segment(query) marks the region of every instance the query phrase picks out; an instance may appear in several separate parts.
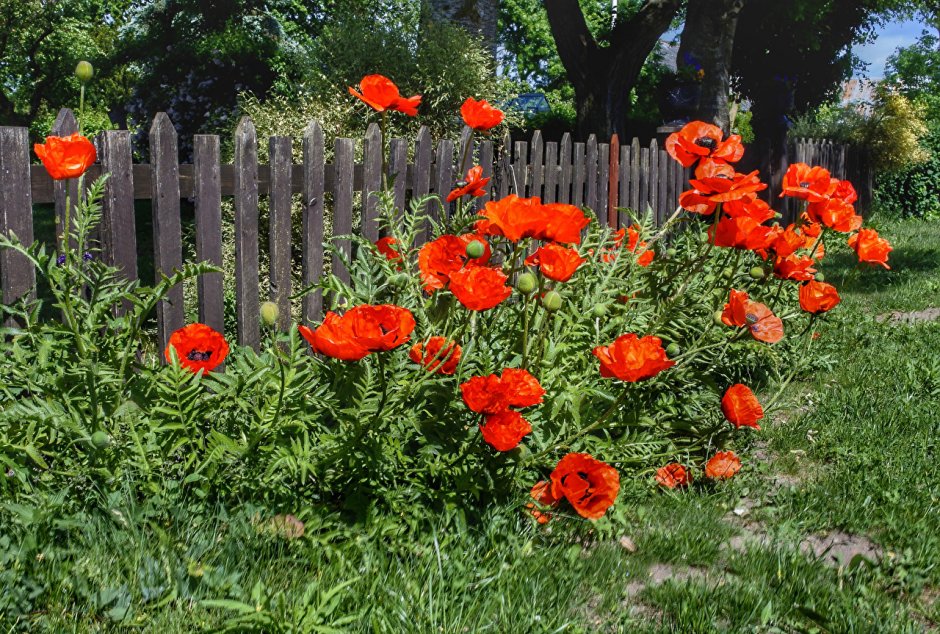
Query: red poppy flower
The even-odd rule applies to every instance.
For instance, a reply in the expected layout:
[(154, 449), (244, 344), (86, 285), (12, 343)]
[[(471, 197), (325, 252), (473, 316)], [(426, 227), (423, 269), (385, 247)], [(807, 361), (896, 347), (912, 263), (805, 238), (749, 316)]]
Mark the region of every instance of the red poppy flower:
[(400, 252), (395, 248), (398, 243), (394, 237), (387, 236), (378, 239), (375, 243), (376, 248), (380, 254), (384, 255), (387, 260), (394, 262), (403, 262), (403, 258)]
[(822, 202), (826, 200), (835, 192), (839, 185), (839, 181), (832, 178), (828, 170), (818, 166), (811, 167), (804, 163), (796, 163), (790, 165), (784, 177), (780, 197), (789, 196), (813, 202)]
[(46, 137), (45, 144), (34, 144), (34, 150), (49, 174), (55, 180), (60, 180), (80, 177), (97, 159), (96, 149), (90, 140), (77, 133), (66, 137), (52, 136)]
[(756, 220), (747, 216), (730, 217), (722, 216), (714, 227), (709, 227), (709, 235), (715, 246), (757, 251), (764, 250), (770, 247), (774, 236), (773, 228), (761, 224)]
[(750, 388), (742, 384), (734, 384), (726, 391), (721, 401), (721, 407), (725, 417), (735, 428), (746, 427), (751, 427), (759, 430), (758, 421), (763, 418), (764, 414), (762, 407)]
[[(538, 481), (532, 488), (530, 492), (531, 498), (543, 508), (547, 508), (556, 507), (560, 501), (553, 496), (551, 492), (551, 483), (548, 481)], [(533, 503), (527, 503), (526, 506), (533, 518), (540, 524), (546, 524), (551, 518), (551, 513), (543, 512)]]
[(856, 214), (853, 205), (835, 197), (824, 201), (808, 204), (806, 215), (811, 221), (821, 223), (830, 228), (840, 232), (847, 233), (857, 230), (861, 227), (863, 220), (861, 216)]
[(472, 377), (460, 386), (463, 399), (468, 408), (475, 412), (486, 415), (499, 413), (507, 410), (511, 407), (529, 407), (540, 403), (545, 392), (536, 378), (524, 369), (507, 368), (498, 376), (494, 374)]
[[(450, 276), (461, 269), (469, 262), (475, 265), (481, 265), (486, 263), (491, 255), (488, 242), (480, 236), (473, 234), (467, 234), (460, 236), (445, 234), (434, 240), (423, 245), (418, 254), (418, 263), (424, 290), (429, 293), (444, 288), (450, 280)], [(484, 256), (471, 260), (466, 252), (466, 246), (474, 241), (479, 241), (485, 246)]]
[(655, 476), (656, 482), (661, 486), (671, 489), (688, 486), (693, 480), (691, 473), (682, 465), (678, 463), (670, 463), (658, 469)]
[(210, 372), (223, 362), (229, 352), (229, 346), (223, 335), (206, 325), (199, 323), (194, 323), (177, 330), (171, 334), (165, 353), (166, 362), (171, 362), (171, 347), (175, 350), (180, 366), (196, 373), (202, 371), (206, 373)]
[(551, 496), (556, 499), (566, 498), (578, 514), (589, 519), (599, 519), (615, 501), (619, 490), (619, 475), (616, 469), (584, 453), (569, 453), (560, 460), (550, 477), (551, 481)]
[(782, 320), (778, 317), (764, 304), (752, 301), (749, 301), (746, 308), (746, 318), (747, 326), (751, 334), (756, 340), (772, 344), (781, 340), (784, 335)]
[(485, 100), (476, 100), (472, 98), (467, 98), (461, 107), (461, 115), (467, 126), (477, 131), (485, 132), (500, 124), (504, 118), (504, 113), (491, 105)]
[[(689, 181), (696, 193), (711, 203), (722, 203), (735, 201), (753, 197), (753, 193), (766, 189), (767, 185), (761, 182), (756, 170), (748, 174), (736, 173), (734, 169), (725, 162), (708, 159), (701, 162), (695, 170), (695, 178)], [(710, 211), (704, 214), (709, 215)]]
[(600, 361), (602, 378), (615, 378), (629, 382), (637, 382), (650, 378), (675, 365), (675, 361), (669, 360), (662, 346), (660, 338), (650, 335), (638, 338), (636, 334), (631, 333), (620, 336), (611, 345), (594, 347), (593, 353)]
[(728, 326), (739, 327), (744, 327), (747, 323), (747, 306), (750, 301), (749, 296), (747, 292), (730, 289), (729, 300), (724, 307), (721, 318), (723, 323)]
[(450, 274), (450, 290), (462, 305), (470, 310), (481, 311), (491, 309), (499, 304), (511, 295), (512, 289), (505, 284), (508, 278), (500, 269), (480, 266), (468, 266)]
[(463, 351), (459, 345), (440, 336), (432, 336), (426, 342), (416, 343), (409, 351), (409, 357), (413, 362), (423, 365), (429, 371), (444, 375), (454, 375)]
[(447, 202), (451, 202), (463, 196), (468, 195), (472, 197), (478, 197), (486, 195), (486, 187), (490, 180), (490, 177), (482, 178), (483, 166), (474, 166), (469, 169), (464, 179), (465, 185), (458, 187), (451, 191), (447, 198)]
[(359, 85), (360, 92), (351, 87), (348, 88), (350, 94), (360, 99), (378, 112), (383, 112), (387, 110), (398, 111), (409, 116), (416, 116), (418, 107), (421, 101), (421, 96), (415, 96), (408, 98), (401, 97), (398, 87), (389, 79), (381, 75), (375, 74), (363, 77)]
[(518, 446), (524, 436), (528, 435), (532, 430), (531, 424), (517, 412), (512, 410), (506, 410), (494, 414), (486, 415), (485, 424), (480, 426), (480, 428), (484, 441), (496, 450), (502, 452), (509, 451)]
[(847, 180), (840, 180), (835, 190), (832, 194), (832, 198), (838, 199), (848, 204), (854, 204), (858, 199), (857, 192), (851, 182)]
[(590, 223), (590, 219), (576, 206), (564, 203), (551, 203), (542, 205), (545, 213), (545, 226), (534, 238), (566, 244), (580, 244), (581, 238), (581, 231)]
[(778, 257), (787, 257), (793, 254), (799, 249), (804, 247), (806, 242), (806, 237), (799, 232), (795, 224), (791, 224), (785, 229), (778, 227), (774, 230), (770, 247)]
[(526, 238), (533, 238), (567, 244), (579, 244), (581, 239), (581, 231), (590, 221), (579, 208), (569, 204), (557, 203), (543, 205), (538, 197), (522, 198), (512, 194), (498, 201), (489, 201), (480, 213), (484, 218), (478, 225), (478, 229), (487, 234), (502, 236), (513, 242)]
[(741, 467), (741, 462), (734, 452), (730, 451), (716, 453), (706, 464), (705, 471), (706, 477), (713, 479), (729, 479), (739, 472)]
[(799, 292), (799, 302), (802, 309), (813, 314), (817, 314), (829, 311), (839, 304), (841, 300), (836, 288), (830, 284), (811, 280), (801, 286)]
[(850, 237), (848, 241), (849, 247), (856, 251), (860, 262), (865, 262), (879, 264), (886, 269), (891, 269), (887, 263), (888, 257), (893, 248), (887, 240), (880, 237), (876, 230), (870, 229), (861, 229), (858, 233)]
[(774, 266), (774, 275), (780, 279), (801, 281), (812, 280), (817, 270), (812, 266), (816, 263), (811, 257), (802, 257), (794, 254), (786, 257), (777, 257)]
[(298, 327), (300, 333), (315, 352), (334, 358), (347, 361), (358, 361), (373, 352), (389, 351), (407, 342), (416, 325), (413, 315), (405, 308), (387, 304), (385, 305), (360, 305), (349, 310), (341, 316), (330, 311), (320, 326), (314, 330), (304, 325)]
[(569, 280), (580, 265), (587, 260), (579, 257), (578, 250), (551, 243), (542, 246), (524, 261), (527, 266), (538, 266), (540, 271), (546, 278), (560, 282), (565, 282)]
[(738, 200), (730, 201), (724, 204), (722, 210), (727, 216), (734, 217), (746, 216), (760, 223), (766, 222), (775, 216), (775, 212), (766, 201), (755, 196), (749, 196)]
[(695, 121), (687, 124), (679, 131), (670, 135), (666, 140), (665, 148), (671, 157), (685, 167), (689, 167), (701, 158), (710, 158), (722, 160), (728, 162), (737, 162), (743, 157), (744, 149), (739, 135), (731, 135), (724, 141), (722, 130), (716, 126), (699, 121)]
[(627, 239), (627, 243), (626, 247), (629, 251), (634, 253), (637, 257), (636, 262), (640, 267), (647, 267), (653, 260), (655, 256), (655, 252), (645, 248), (647, 244), (645, 241), (640, 241), (640, 228), (635, 225), (626, 228)]

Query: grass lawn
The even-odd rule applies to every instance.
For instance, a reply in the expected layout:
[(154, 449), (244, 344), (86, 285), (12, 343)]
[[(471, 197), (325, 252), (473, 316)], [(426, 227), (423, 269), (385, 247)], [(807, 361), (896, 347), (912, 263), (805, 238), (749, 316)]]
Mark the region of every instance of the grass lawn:
[[(132, 507), (116, 496), (107, 514), (65, 516), (51, 499), (46, 509), (6, 509), (19, 517), (16, 535), (0, 535), (0, 621), (13, 630), (46, 631), (136, 630), (158, 632), (229, 629), (233, 631), (528, 632), (921, 632), (940, 628), (940, 317), (911, 324), (877, 318), (895, 311), (909, 313), (940, 306), (940, 223), (876, 221), (872, 224), (895, 245), (891, 271), (854, 271), (854, 253), (832, 246), (822, 269), (843, 294), (843, 303), (820, 328), (818, 373), (790, 385), (781, 408), (764, 420), (744, 456), (741, 476), (721, 485), (662, 493), (649, 482), (624, 482), (617, 508), (627, 519), (625, 530), (590, 532), (590, 526), (560, 518), (541, 529), (516, 509), (491, 516), (463, 531), (411, 531), (396, 523), (352, 527), (300, 514), (306, 525), (303, 539), (283, 539), (248, 508), (213, 511), (195, 501), (168, 515), (159, 499)], [(40, 597), (43, 610), (29, 610)]]

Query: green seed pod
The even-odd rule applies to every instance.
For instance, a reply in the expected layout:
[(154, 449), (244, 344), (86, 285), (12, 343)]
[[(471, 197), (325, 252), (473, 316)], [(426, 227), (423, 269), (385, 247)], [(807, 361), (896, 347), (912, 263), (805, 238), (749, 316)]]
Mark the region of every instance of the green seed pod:
[(735, 273), (734, 269), (730, 267), (727, 267), (723, 269), (722, 273), (723, 277), (727, 278), (731, 278), (734, 274)]
[(666, 351), (667, 356), (671, 358), (678, 356), (681, 352), (681, 347), (676, 343), (672, 343), (667, 346)]
[(75, 69), (75, 76), (83, 83), (87, 83), (92, 79), (94, 72), (92, 64), (87, 61), (81, 60), (83, 61), (79, 61)]
[(279, 309), (277, 303), (270, 301), (265, 301), (260, 308), (260, 313), (263, 323), (268, 326), (272, 326), (276, 324), (279, 316)]
[(608, 304), (598, 304), (594, 306), (592, 313), (595, 318), (601, 318), (607, 315), (608, 311)]
[(825, 276), (822, 272), (818, 272), (815, 276), (815, 281), (820, 282), (825, 282)]
[(467, 256), (474, 259), (482, 257), (485, 253), (485, 245), (481, 241), (475, 240), (466, 245), (466, 252)]
[(677, 250), (673, 248), (668, 248), (665, 252), (666, 257), (672, 259), (670, 258), (674, 258), (677, 254)]
[(529, 273), (524, 273), (517, 278), (516, 287), (522, 294), (528, 294), (534, 291), (537, 286), (537, 280), (533, 274)]
[(766, 272), (764, 268), (757, 266), (750, 268), (749, 274), (753, 279), (758, 280), (763, 280), (766, 276)]
[(724, 322), (722, 321), (722, 317), (723, 311), (716, 311), (713, 316), (714, 323), (719, 326), (723, 326)]
[(552, 312), (559, 310), (562, 306), (562, 297), (557, 291), (548, 291), (542, 299), (542, 304), (547, 311)]
[(527, 456), (530, 452), (526, 445), (520, 444), (508, 452), (510, 456), (517, 460), (521, 459)]
[(390, 285), (399, 288), (406, 286), (408, 282), (408, 275), (403, 273), (399, 273), (392, 276), (389, 280)]
[(107, 447), (111, 444), (111, 437), (105, 432), (100, 430), (93, 433), (91, 437), (91, 442), (93, 446), (97, 449), (103, 449)]

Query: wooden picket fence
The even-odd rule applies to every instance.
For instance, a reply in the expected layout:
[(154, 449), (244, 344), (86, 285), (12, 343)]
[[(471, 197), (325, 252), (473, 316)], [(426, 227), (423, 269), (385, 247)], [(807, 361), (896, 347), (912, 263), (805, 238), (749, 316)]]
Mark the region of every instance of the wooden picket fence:
[[(108, 172), (99, 237), (102, 259), (120, 268), (130, 280), (138, 277), (134, 199), (152, 200), (154, 263), (157, 277), (182, 265), (181, 199), (195, 202), (196, 259), (222, 265), (221, 197), (233, 197), (235, 216), (235, 278), (238, 344), (259, 347), (259, 196), (269, 197), (269, 298), (280, 306), (281, 328), (289, 327), (291, 283), (291, 222), (292, 194), (302, 194), (302, 282), (305, 287), (318, 281), (324, 270), (324, 236), (352, 235), (356, 192), (362, 192), (360, 235), (370, 240), (378, 239), (378, 198), (384, 165), (396, 207), (405, 210), (410, 199), (434, 193), (444, 197), (472, 164), (482, 165), (484, 175), (492, 177), (487, 195), (475, 201), (478, 207), (512, 193), (594, 209), (601, 224), (618, 227), (626, 220), (624, 208), (651, 213), (657, 223), (675, 211), (679, 194), (688, 188), (689, 171), (670, 159), (657, 142), (621, 144), (617, 136), (601, 144), (593, 134), (582, 144), (566, 133), (559, 142), (544, 142), (539, 131), (528, 141), (478, 139), (466, 128), (458, 142), (445, 139), (435, 143), (423, 127), (413, 143), (401, 138), (389, 139), (386, 157), (379, 127), (371, 124), (362, 142), (361, 162), (356, 161), (356, 141), (347, 137), (333, 139), (333, 163), (327, 163), (324, 133), (318, 123), (311, 122), (302, 136), (302, 163), (292, 163), (293, 138), (278, 135), (268, 139), (269, 165), (258, 164), (258, 139), (251, 119), (243, 117), (234, 134), (234, 164), (221, 164), (219, 136), (195, 135), (193, 164), (178, 163), (177, 133), (166, 113), (157, 114), (149, 131), (150, 164), (134, 164), (129, 131), (104, 131), (95, 139), (100, 161), (87, 172), (87, 181)], [(72, 201), (78, 199), (76, 182), (53, 182), (41, 165), (32, 164), (26, 128), (0, 127), (0, 232), (13, 232), (26, 244), (33, 240), (33, 203), (54, 203), (60, 236), (69, 187)], [(11, 251), (0, 251), (0, 284), (5, 305), (33, 292), (36, 271), (23, 259)], [(204, 275), (197, 283), (199, 320), (221, 331), (223, 327), (223, 281), (220, 273)], [(832, 168), (837, 176), (850, 177), (852, 149), (823, 142), (801, 141), (794, 150), (801, 156)], [(162, 346), (184, 321), (183, 290), (177, 286), (157, 309), (158, 335)], [(303, 298), (302, 318), (307, 324), (319, 321), (323, 308), (323, 297), (317, 292)], [(73, 112), (61, 110), (51, 133), (64, 136), (78, 130)], [(346, 281), (349, 274), (335, 255), (331, 270)], [(350, 240), (337, 237), (331, 241), (347, 255), (351, 248)], [(436, 200), (429, 211), (438, 217), (451, 206)], [(332, 226), (326, 235), (323, 218), (332, 216)]]

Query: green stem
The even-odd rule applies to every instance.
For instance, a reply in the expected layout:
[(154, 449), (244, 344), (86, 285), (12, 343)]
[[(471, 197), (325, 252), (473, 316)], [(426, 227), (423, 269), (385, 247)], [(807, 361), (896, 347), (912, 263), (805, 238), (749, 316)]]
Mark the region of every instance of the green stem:
[(599, 418), (593, 423), (585, 427), (563, 441), (532, 455), (528, 462), (531, 463), (556, 450), (568, 447), (576, 440), (599, 428), (615, 413), (627, 398), (629, 391), (625, 389), (621, 394)]

